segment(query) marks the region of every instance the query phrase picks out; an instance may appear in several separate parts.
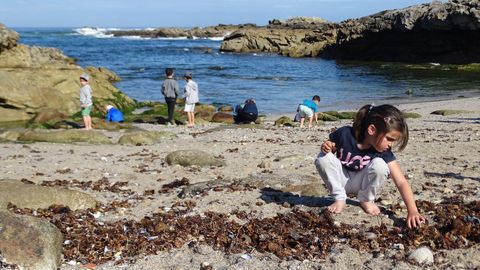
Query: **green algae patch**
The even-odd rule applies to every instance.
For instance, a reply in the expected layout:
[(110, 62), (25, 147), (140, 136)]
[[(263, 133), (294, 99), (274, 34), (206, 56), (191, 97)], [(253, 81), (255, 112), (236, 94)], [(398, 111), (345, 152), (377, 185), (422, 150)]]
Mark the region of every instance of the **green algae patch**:
[(354, 119), (357, 112), (352, 112), (346, 111), (348, 112), (329, 111), (326, 111), (322, 113), (325, 114), (335, 117), (339, 119)]
[(407, 118), (421, 118), (422, 116), (420, 114), (411, 112), (410, 112), (403, 113), (404, 117)]
[(445, 109), (447, 110), (438, 110), (431, 112), (431, 114), (438, 115), (446, 116), (450, 115), (466, 113), (472, 113), (472, 111), (462, 110), (449, 110)]

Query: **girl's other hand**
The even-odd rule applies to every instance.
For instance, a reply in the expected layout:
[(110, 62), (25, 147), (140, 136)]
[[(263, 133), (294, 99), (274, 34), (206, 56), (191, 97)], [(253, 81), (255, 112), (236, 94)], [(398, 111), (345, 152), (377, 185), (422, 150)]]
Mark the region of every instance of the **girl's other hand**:
[(334, 152), (336, 151), (335, 144), (334, 142), (330, 141), (329, 142), (328, 140), (324, 142), (321, 147), (321, 151), (326, 154), (330, 152)]

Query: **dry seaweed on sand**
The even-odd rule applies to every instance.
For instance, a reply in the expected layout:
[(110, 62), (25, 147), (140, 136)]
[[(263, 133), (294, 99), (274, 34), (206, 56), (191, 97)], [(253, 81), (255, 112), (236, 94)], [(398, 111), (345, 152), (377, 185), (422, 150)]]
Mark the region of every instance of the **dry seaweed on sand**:
[[(291, 212), (264, 219), (249, 219), (243, 225), (233, 221), (225, 214), (206, 212), (201, 215), (188, 215), (197, 204), (193, 200), (182, 200), (173, 205), (170, 211), (145, 217), (139, 221), (125, 220), (110, 223), (98, 221), (90, 212), (105, 210), (113, 210), (115, 206), (79, 211), (74, 211), (62, 206), (53, 206), (47, 209), (19, 209), (12, 205), (9, 206), (10, 211), (20, 214), (43, 216), (60, 229), (65, 236), (64, 255), (66, 261), (74, 260), (84, 263), (103, 263), (109, 261), (126, 262), (164, 250), (169, 250), (187, 245), (191, 247), (196, 245), (205, 244), (229, 254), (235, 254), (254, 250), (271, 253), (282, 259), (321, 259), (328, 255), (335, 243), (342, 242), (356, 249), (369, 252), (383, 252), (394, 244), (400, 244), (410, 249), (423, 245), (428, 246), (434, 250), (464, 248), (480, 243), (480, 201), (465, 203), (459, 199), (451, 199), (439, 204), (423, 201), (418, 202), (419, 208), (434, 220), (435, 224), (428, 224), (416, 229), (401, 229), (384, 225), (368, 228), (334, 223), (331, 215), (327, 212), (304, 211), (294, 208)], [(374, 238), (366, 237), (366, 232), (374, 234)]]

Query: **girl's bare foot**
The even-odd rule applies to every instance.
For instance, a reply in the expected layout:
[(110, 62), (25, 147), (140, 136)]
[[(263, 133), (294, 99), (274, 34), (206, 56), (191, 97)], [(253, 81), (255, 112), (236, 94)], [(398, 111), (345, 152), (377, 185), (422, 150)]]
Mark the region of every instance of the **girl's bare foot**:
[(327, 207), (327, 210), (332, 213), (334, 213), (336, 214), (341, 212), (346, 206), (346, 201), (342, 200), (338, 200), (334, 202), (334, 203)]
[(360, 202), (360, 205), (362, 208), (367, 214), (376, 215), (380, 214), (380, 209), (374, 202), (370, 201), (365, 201), (367, 202)]

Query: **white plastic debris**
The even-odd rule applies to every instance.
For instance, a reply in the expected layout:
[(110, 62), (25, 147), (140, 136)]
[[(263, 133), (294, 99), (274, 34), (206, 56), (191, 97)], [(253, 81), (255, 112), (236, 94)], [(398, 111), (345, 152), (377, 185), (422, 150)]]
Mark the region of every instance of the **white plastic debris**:
[(427, 247), (420, 247), (412, 252), (408, 257), (409, 260), (412, 260), (420, 264), (428, 264), (426, 265), (432, 264), (434, 263), (434, 259), (433, 252)]
[(246, 260), (251, 260), (252, 258), (253, 257), (249, 254), (242, 254), (240, 257)]
[(89, 214), (95, 218), (96, 219), (97, 219), (102, 215), (101, 212), (98, 211), (94, 213), (89, 212)]

